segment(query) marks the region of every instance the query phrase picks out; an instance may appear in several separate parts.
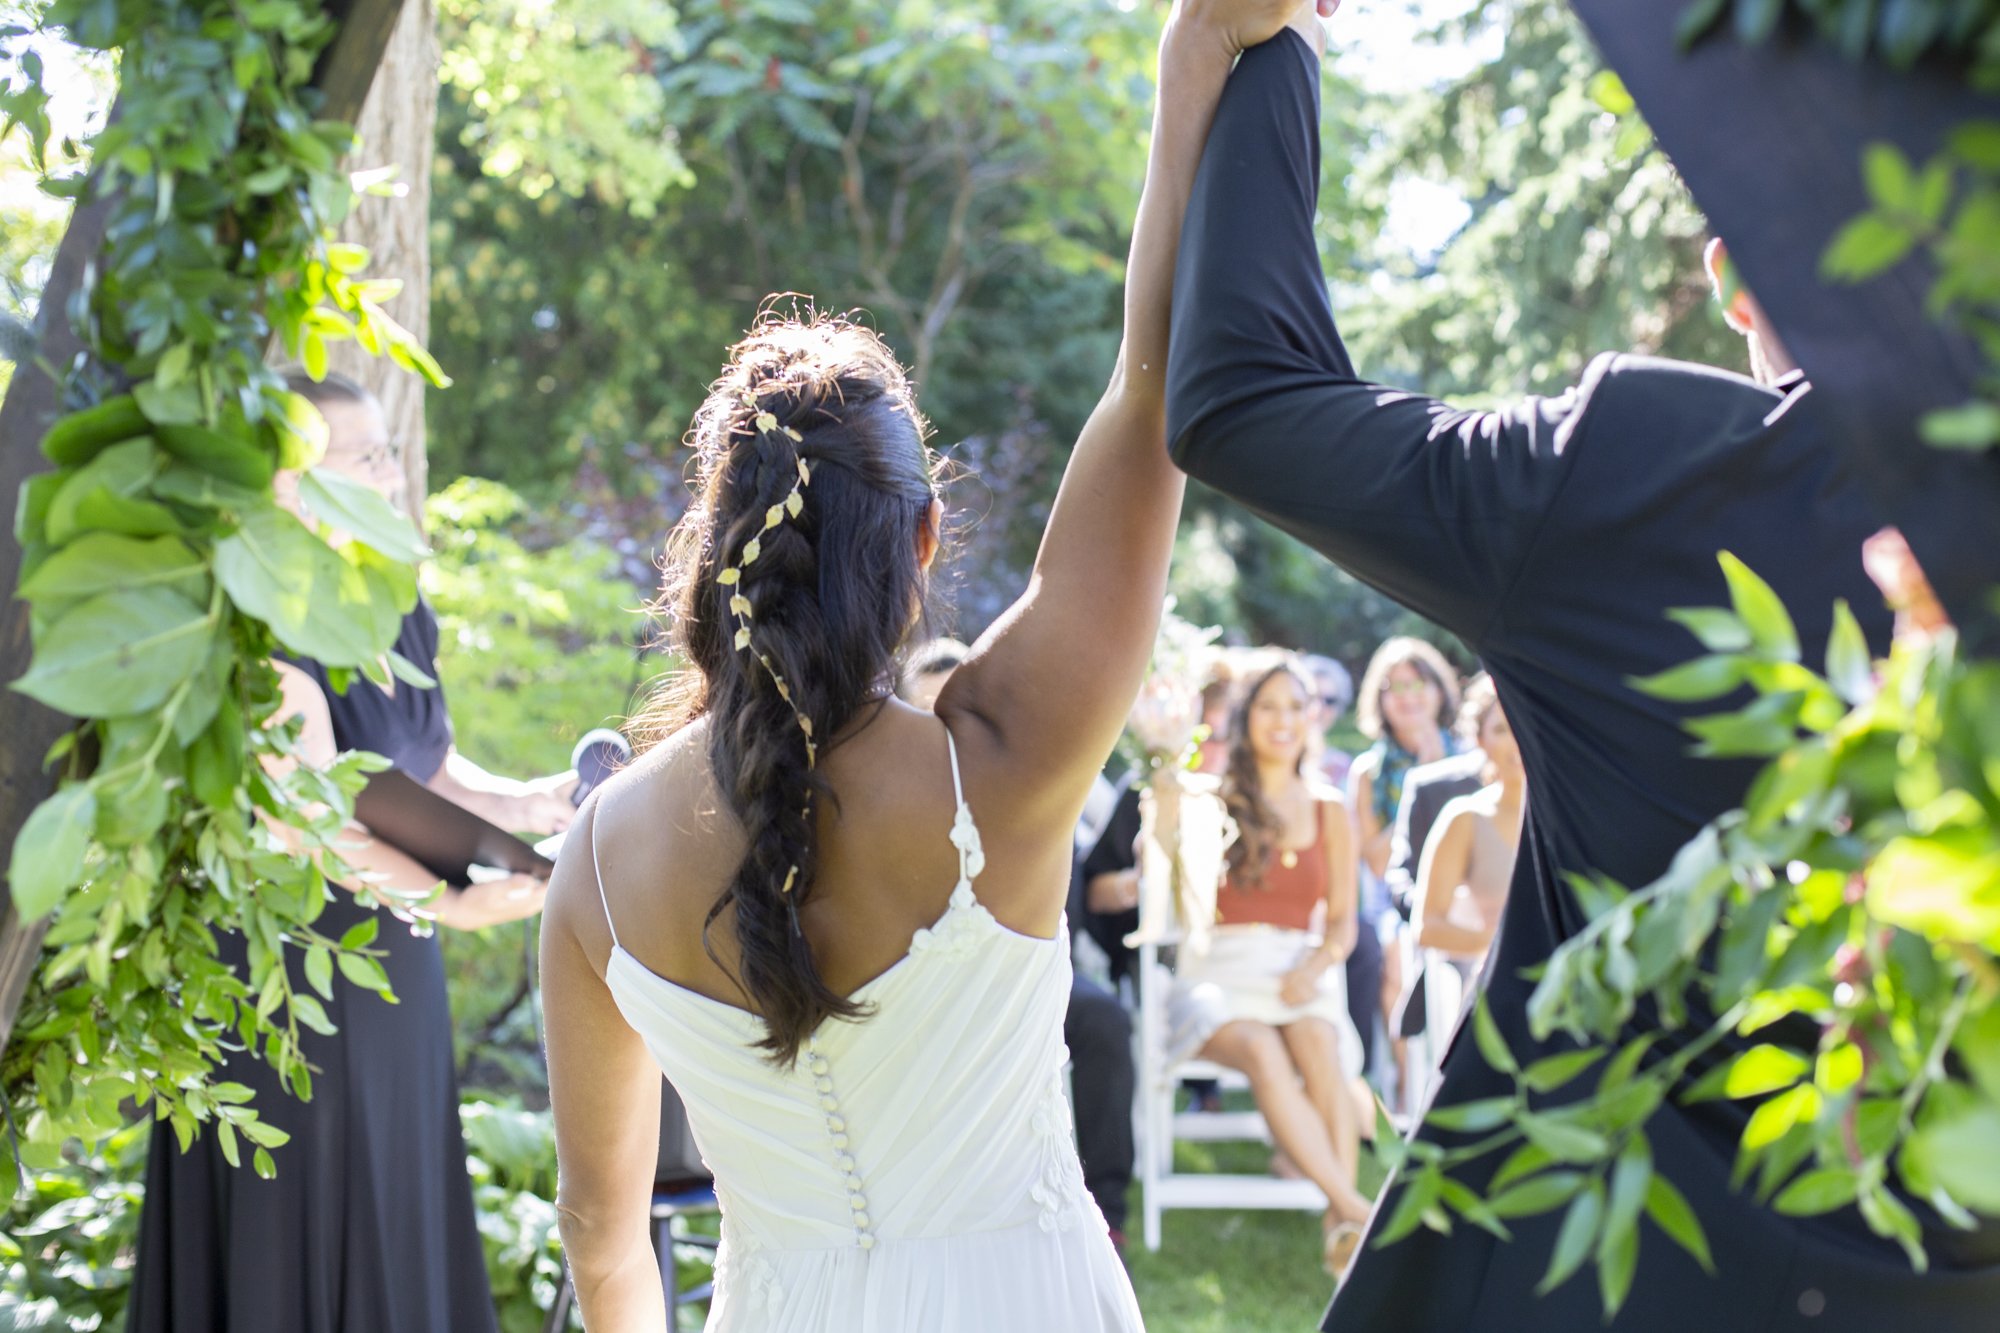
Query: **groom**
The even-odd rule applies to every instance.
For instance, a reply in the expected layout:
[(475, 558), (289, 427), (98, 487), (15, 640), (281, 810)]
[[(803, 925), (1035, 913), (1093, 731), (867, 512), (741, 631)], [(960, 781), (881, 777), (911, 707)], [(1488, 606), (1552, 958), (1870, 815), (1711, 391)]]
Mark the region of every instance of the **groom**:
[[(1890, 623), (1861, 566), (1860, 545), (1881, 522), (1840, 470), (1809, 391), (1749, 299), (1732, 302), (1731, 320), (1750, 336), (1764, 383), (1703, 367), (1614, 354), (1598, 357), (1568, 393), (1479, 414), (1359, 379), (1337, 333), (1311, 227), (1319, 182), (1317, 45), (1274, 12), (1238, 63), (1216, 117), (1186, 219), (1174, 299), (1168, 399), (1170, 449), (1181, 467), (1463, 638), (1494, 676), (1526, 761), (1533, 798), (1487, 988), (1492, 1010), (1511, 1046), (1530, 1059), (1524, 974), (1586, 921), (1564, 876), (1596, 870), (1634, 887), (1653, 880), (1705, 822), (1741, 802), (1755, 764), (1695, 759), (1682, 724), (1694, 709), (1637, 695), (1625, 682), (1683, 663), (1702, 650), (1666, 610), (1727, 603), (1716, 552), (1729, 549), (1772, 583), (1796, 618), (1806, 662), (1822, 660), (1835, 599), (1848, 599), (1879, 649)], [(1618, 1330), (1720, 1333), (1921, 1327), (1928, 1333), (1995, 1328), (2000, 1282), (1991, 1245), (1931, 1228), (1932, 1277), (1915, 1276), (1895, 1245), (1874, 1238), (1851, 1210), (1812, 1220), (1784, 1218), (1730, 1189), (1730, 1169), (1745, 1113), (1727, 1103), (1664, 1107), (1649, 1127), (1657, 1163), (1690, 1200), (1714, 1244), (1714, 1279), (1650, 1226)], [(1467, 1225), (1365, 1250), (1324, 1323), (1336, 1333), (1495, 1333), (1602, 1328), (1597, 1285), (1584, 1278), (1537, 1298), (1560, 1214), (1517, 1221), (1512, 1245)], [(1512, 1092), (1513, 1084), (1463, 1041), (1445, 1059), (1439, 1105)], [(1279, 8), (1259, 0), (1226, 0), (1247, 13)]]

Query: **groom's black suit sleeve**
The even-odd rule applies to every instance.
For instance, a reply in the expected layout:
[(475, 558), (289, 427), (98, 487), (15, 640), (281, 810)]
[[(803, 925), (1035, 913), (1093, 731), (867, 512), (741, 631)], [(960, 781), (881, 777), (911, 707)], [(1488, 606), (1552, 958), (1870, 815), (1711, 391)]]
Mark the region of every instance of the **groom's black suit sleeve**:
[[(1859, 564), (1860, 543), (1881, 524), (1870, 494), (1845, 473), (1809, 386), (1795, 381), (1773, 389), (1725, 371), (1624, 355), (1598, 357), (1572, 392), (1494, 413), (1470, 413), (1360, 380), (1338, 337), (1311, 230), (1319, 170), (1317, 62), (1289, 32), (1244, 54), (1218, 109), (1187, 215), (1177, 273), (1168, 384), (1169, 445), (1186, 470), (1469, 641), (1492, 674), (1520, 745), (1531, 795), (1509, 898), (1483, 985), (1492, 1019), (1522, 1061), (1563, 1048), (1537, 1042), (1526, 1017), (1534, 970), (1586, 921), (1567, 876), (1598, 871), (1634, 888), (1652, 882), (1703, 825), (1741, 802), (1757, 765), (1694, 755), (1684, 721), (1715, 706), (1674, 704), (1635, 692), (1629, 681), (1680, 665), (1702, 650), (1667, 611), (1728, 601), (1716, 554), (1727, 549), (1767, 579), (1794, 615), (1805, 663), (1822, 662), (1836, 598), (1849, 602), (1875, 645), (1885, 645), (1889, 619)], [(1967, 1236), (1925, 1217), (1933, 1272), (1920, 1278), (1849, 1209), (1809, 1220), (1785, 1217), (1733, 1189), (1731, 1169), (1748, 1110), (1740, 1102), (1668, 1103), (1647, 1126), (1657, 1168), (1678, 1186), (1715, 1241), (1713, 1278), (1655, 1233), (1644, 1240), (1628, 1303), (1609, 1327), (1617, 1333), (1861, 1333), (1915, 1320), (1927, 1333), (1992, 1333), (2000, 1303), (2000, 1223)], [(1332, 1333), (1531, 1333), (1606, 1327), (1594, 1284), (1582, 1277), (1538, 1295), (1561, 1214), (1510, 1219), (1511, 1245), (1463, 1223), (1445, 1237), (1423, 1229), (1387, 1248), (1366, 1247), (1327, 1316)], [(1451, 1043), (1434, 1099), (1444, 1106), (1515, 1093), (1512, 1079), (1486, 1066), (1473, 1042)], [(1686, 1031), (1657, 1033), (1656, 1054), (1688, 1038)], [(1771, 1034), (1724, 1041), (1719, 1060)], [(1394, 1209), (1402, 1183), (1392, 1179), (1383, 1206)]]
[(1567, 475), (1567, 438), (1581, 420), (1579, 390), (1551, 399), (1530, 399), (1500, 412), (1473, 412), (1359, 379), (1337, 331), (1312, 232), (1320, 171), (1318, 62), (1295, 33), (1246, 52), (1218, 110), (1186, 219), (1174, 297), (1167, 403), (1170, 447), (1177, 464), (1391, 595), (1478, 645), (1502, 613), (1511, 585)]

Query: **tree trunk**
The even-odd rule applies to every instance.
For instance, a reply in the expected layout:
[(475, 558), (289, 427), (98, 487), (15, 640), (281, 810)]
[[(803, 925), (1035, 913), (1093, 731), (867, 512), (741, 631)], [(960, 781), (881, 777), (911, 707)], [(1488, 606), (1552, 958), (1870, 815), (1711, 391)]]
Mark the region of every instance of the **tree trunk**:
[[(111, 200), (99, 198), (73, 214), (42, 294), (36, 323), (37, 357), (18, 365), (0, 405), (0, 499), (10, 514), (19, 486), (49, 466), (39, 451), (40, 440), (59, 412), (62, 385), (43, 371), (44, 364), (65, 372), (84, 348), (68, 318), (69, 297), (100, 253)], [(0, 1049), (5, 1047), (38, 956), (48, 919), (23, 923), (14, 912), (5, 878), (6, 859), (29, 814), (56, 789), (57, 777), (41, 763), (49, 745), (74, 723), (21, 694), (0, 688), (0, 999)], [(327, 9), (341, 27), (315, 67), (314, 84), (328, 94), (322, 114), (331, 119), (353, 120), (373, 79), (402, 0), (329, 0)], [(8, 523), (0, 532), (0, 682), (12, 681), (26, 671), (30, 656), (28, 607), (13, 595), (19, 584), (23, 554)]]
[[(429, 333), (429, 202), (436, 119), (439, 61), (434, 0), (406, 0), (357, 126), (362, 145), (347, 166), (352, 172), (395, 166), (398, 194), (360, 198), (343, 229), (343, 238), (369, 250), (366, 277), (402, 279), (404, 288), (384, 309), (425, 344)], [(406, 500), (412, 517), (421, 530), (427, 485), (424, 401), (425, 381), (386, 358), (367, 355), (356, 343), (345, 341), (330, 345), (329, 367), (360, 382), (381, 401), (390, 438), (398, 447), (406, 476)]]

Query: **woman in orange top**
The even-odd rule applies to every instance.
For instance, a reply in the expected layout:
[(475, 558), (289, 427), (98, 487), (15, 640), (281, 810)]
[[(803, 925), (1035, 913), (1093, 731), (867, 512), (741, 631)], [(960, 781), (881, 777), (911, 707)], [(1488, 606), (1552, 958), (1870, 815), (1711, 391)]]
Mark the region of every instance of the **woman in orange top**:
[(1307, 762), (1315, 694), (1310, 675), (1289, 654), (1249, 679), (1231, 726), (1229, 760), (1220, 791), (1238, 830), (1216, 900), (1216, 923), (1201, 951), (1184, 951), (1170, 1006), (1172, 1055), (1204, 1058), (1243, 1071), (1279, 1148), (1327, 1194), (1327, 1263), (1338, 1270), (1351, 1255), (1370, 1206), (1354, 1186), (1362, 1110), (1349, 1085), (1359, 1071), (1359, 1039), (1348, 1016), (1342, 962), (1353, 947), (1356, 930), (1356, 857), (1343, 800)]

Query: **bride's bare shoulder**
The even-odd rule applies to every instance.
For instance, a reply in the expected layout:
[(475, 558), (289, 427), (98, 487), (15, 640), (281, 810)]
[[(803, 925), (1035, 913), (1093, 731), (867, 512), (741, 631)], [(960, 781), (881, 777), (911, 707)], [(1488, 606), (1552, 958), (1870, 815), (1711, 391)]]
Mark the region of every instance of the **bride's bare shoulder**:
[(706, 743), (708, 719), (701, 717), (636, 757), (632, 763), (604, 783), (596, 800), (595, 837), (608, 873), (614, 846), (619, 860), (642, 860), (655, 865), (670, 851), (686, 855), (703, 843), (725, 838), (735, 827), (713, 779)]

